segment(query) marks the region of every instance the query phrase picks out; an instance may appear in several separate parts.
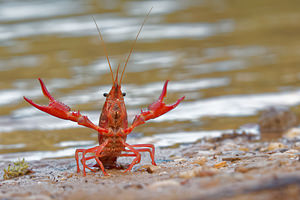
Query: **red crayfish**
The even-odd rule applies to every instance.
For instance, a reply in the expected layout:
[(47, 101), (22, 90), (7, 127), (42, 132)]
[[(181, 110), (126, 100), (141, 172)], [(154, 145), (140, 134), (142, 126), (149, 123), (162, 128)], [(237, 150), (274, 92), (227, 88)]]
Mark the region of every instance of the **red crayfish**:
[[(144, 123), (148, 120), (158, 117), (175, 108), (185, 97), (181, 97), (174, 105), (167, 105), (162, 101), (166, 95), (168, 81), (165, 82), (162, 92), (158, 100), (148, 106), (148, 110), (146, 111), (141, 110), (140, 114), (135, 116), (131, 126), (128, 127), (127, 114), (124, 99), (125, 94), (121, 90), (121, 82), (129, 59), (142, 28), (150, 12), (149, 12), (142, 25), (137, 35), (126, 61), (121, 75), (120, 82), (118, 79), (119, 65), (115, 77), (114, 77), (111, 65), (106, 51), (104, 42), (99, 28), (94, 20), (101, 39), (109, 66), (113, 82), (112, 87), (109, 93), (104, 93), (106, 100), (103, 107), (98, 126), (91, 122), (88, 117), (81, 114), (80, 112), (71, 111), (70, 107), (54, 99), (48, 91), (43, 81), (39, 78), (39, 80), (43, 93), (50, 101), (48, 106), (42, 106), (35, 103), (31, 100), (25, 97), (23, 98), (33, 106), (42, 111), (59, 118), (76, 122), (80, 125), (96, 130), (98, 133), (98, 137), (99, 145), (89, 149), (77, 149), (75, 155), (77, 166), (77, 172), (80, 172), (79, 161), (79, 153), (82, 153), (82, 157), (81, 162), (83, 166), (84, 177), (86, 174), (85, 169), (87, 168), (94, 172), (96, 171), (89, 167), (86, 163), (87, 160), (95, 159), (97, 163), (94, 167), (100, 167), (104, 175), (108, 175), (104, 169), (107, 168), (116, 167), (116, 162), (118, 157), (135, 157), (129, 166), (124, 172), (131, 170), (134, 165), (139, 163), (141, 159), (141, 155), (140, 152), (149, 152), (153, 165), (156, 165), (154, 158), (155, 149), (153, 144), (139, 144), (131, 145), (126, 142), (127, 135), (131, 133), (134, 128)], [(88, 153), (93, 155), (86, 156)]]

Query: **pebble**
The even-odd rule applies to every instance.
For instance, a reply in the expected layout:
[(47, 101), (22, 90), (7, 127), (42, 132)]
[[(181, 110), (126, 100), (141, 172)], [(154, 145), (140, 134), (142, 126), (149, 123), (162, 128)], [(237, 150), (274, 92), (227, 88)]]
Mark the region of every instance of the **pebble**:
[(300, 128), (292, 128), (288, 130), (283, 136), (285, 138), (291, 140), (295, 140), (300, 139)]
[(241, 157), (239, 156), (224, 156), (226, 157), (222, 157), (223, 162), (224, 161), (228, 161), (233, 162), (239, 160), (241, 160)]
[(173, 187), (180, 186), (180, 183), (178, 181), (171, 179), (167, 180), (159, 181), (153, 183), (148, 186), (148, 188), (152, 189), (156, 189), (164, 187)]
[(297, 159), (298, 157), (297, 153), (293, 153), (291, 152), (289, 153), (285, 152), (283, 153), (276, 153), (272, 154), (269, 158), (269, 160), (274, 160), (279, 159), (277, 160), (286, 158), (293, 159)]
[(237, 172), (244, 173), (248, 172), (251, 168), (244, 167), (242, 166), (238, 166), (240, 167), (236, 167), (235, 170)]
[(124, 189), (143, 189), (143, 185), (138, 183), (139, 184), (128, 184), (124, 186)]
[(300, 142), (297, 142), (295, 143), (293, 148), (300, 151)]
[(204, 155), (208, 156), (216, 154), (215, 153), (215, 151), (211, 150), (206, 150), (208, 151), (204, 150), (200, 150), (196, 153), (199, 155)]
[(187, 171), (181, 172), (178, 174), (178, 177), (183, 178), (189, 179), (190, 178), (197, 177), (214, 176), (217, 172), (217, 170), (213, 168), (207, 169), (202, 168), (204, 167), (197, 167), (195, 168)]
[(27, 200), (51, 200), (52, 198), (48, 196), (42, 195), (34, 195), (26, 197)]
[(153, 173), (158, 171), (161, 167), (153, 165), (151, 165), (146, 168), (146, 169), (148, 173)]
[(202, 156), (204, 157), (200, 157), (193, 161), (191, 164), (196, 164), (201, 165), (201, 166), (206, 164), (207, 160), (206, 157)]
[(297, 125), (297, 116), (287, 107), (271, 107), (262, 112), (258, 122), (260, 127), (260, 131), (263, 133), (272, 133), (281, 132), (286, 130), (296, 125)]
[(281, 143), (277, 142), (272, 142), (274, 143), (270, 143), (267, 149), (267, 150), (271, 151), (279, 149), (287, 148), (287, 146)]
[(237, 149), (237, 144), (236, 144), (232, 142), (227, 142), (221, 147), (222, 151), (231, 151)]
[(142, 166), (141, 166), (139, 170), (142, 171), (147, 171), (149, 173), (154, 173), (158, 171), (158, 170), (162, 168), (160, 166), (150, 165), (144, 165)]
[(245, 147), (239, 147), (239, 149), (240, 151), (249, 152), (249, 148)]
[(295, 154), (299, 153), (299, 150), (293, 149), (290, 149), (284, 153), (291, 154)]
[(227, 162), (225, 161), (218, 163), (214, 165), (214, 168), (218, 169), (224, 167), (228, 166), (227, 165)]
[(186, 162), (188, 160), (184, 158), (178, 158), (173, 160), (175, 161), (173, 162)]
[(161, 172), (159, 174), (160, 176), (167, 175), (169, 173), (166, 171)]

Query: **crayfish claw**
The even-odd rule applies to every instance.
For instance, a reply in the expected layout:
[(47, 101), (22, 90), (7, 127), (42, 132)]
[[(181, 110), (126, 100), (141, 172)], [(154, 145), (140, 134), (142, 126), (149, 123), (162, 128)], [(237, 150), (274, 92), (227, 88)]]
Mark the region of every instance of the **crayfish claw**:
[(185, 97), (186, 96), (184, 96), (177, 100), (174, 104), (170, 105), (166, 105), (163, 101), (164, 97), (165, 97), (167, 92), (167, 89), (168, 79), (165, 83), (161, 94), (157, 101), (154, 102), (148, 106), (148, 111), (142, 112), (141, 115), (144, 116), (145, 121), (151, 119), (157, 118), (158, 117), (175, 108)]
[(55, 100), (49, 92), (46, 87), (44, 83), (41, 78), (38, 78), (39, 81), (42, 89), (43, 94), (51, 101), (54, 101)]
[(107, 130), (98, 126), (94, 124), (89, 120), (87, 116), (85, 116), (81, 115), (80, 111), (76, 112), (71, 111), (71, 108), (63, 103), (55, 100), (51, 95), (47, 89), (43, 81), (39, 77), (38, 81), (39, 80), (42, 90), (43, 94), (49, 99), (49, 105), (45, 106), (42, 106), (35, 103), (30, 99), (24, 96), (25, 101), (26, 101), (33, 106), (38, 109), (51, 115), (62, 119), (69, 120), (76, 122), (80, 125), (88, 127), (98, 131), (99, 132), (108, 132)]
[(141, 108), (141, 113), (138, 115), (136, 115), (130, 127), (124, 130), (125, 133), (128, 134), (132, 131), (134, 127), (138, 126), (145, 123), (148, 120), (156, 118), (175, 108), (180, 102), (184, 100), (185, 96), (182, 97), (177, 100), (174, 104), (170, 105), (166, 105), (163, 101), (163, 100), (167, 93), (167, 89), (168, 79), (164, 84), (162, 92), (160, 96), (157, 101), (154, 102), (148, 106), (148, 110), (144, 111)]
[(48, 113), (49, 111), (49, 110), (48, 106), (42, 106), (33, 102), (32, 100), (27, 98), (28, 97), (23, 96), (24, 100), (28, 102), (30, 104), (36, 108), (40, 110)]

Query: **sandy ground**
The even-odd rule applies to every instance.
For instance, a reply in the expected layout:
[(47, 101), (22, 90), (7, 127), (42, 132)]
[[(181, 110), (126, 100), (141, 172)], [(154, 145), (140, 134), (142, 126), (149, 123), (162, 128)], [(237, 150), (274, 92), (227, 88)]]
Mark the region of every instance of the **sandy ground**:
[[(300, 199), (300, 142), (280, 138), (275, 142), (266, 142), (254, 141), (244, 136), (237, 137), (201, 142), (175, 149), (159, 149), (156, 158), (158, 166), (154, 167), (150, 164), (149, 155), (144, 154), (142, 164), (136, 166), (132, 172), (126, 173), (116, 169), (106, 170), (111, 176), (103, 176), (101, 172), (88, 172), (85, 178), (82, 173), (76, 173), (75, 159), (54, 159), (29, 162), (30, 167), (35, 173), (7, 180), (0, 179), (0, 199), (119, 199), (273, 199)], [(9, 163), (0, 162), (0, 169), (6, 168)], [(131, 160), (120, 160), (124, 166)], [(1, 170), (1, 177), (4, 171)]]

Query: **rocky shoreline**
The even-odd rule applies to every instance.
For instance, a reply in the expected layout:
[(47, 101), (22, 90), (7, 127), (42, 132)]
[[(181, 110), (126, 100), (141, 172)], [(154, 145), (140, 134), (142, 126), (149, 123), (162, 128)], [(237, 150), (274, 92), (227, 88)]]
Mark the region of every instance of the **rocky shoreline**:
[[(76, 173), (76, 167), (74, 158), (62, 159), (51, 159), (29, 162), (30, 168), (34, 173), (7, 180), (0, 180), (0, 199), (93, 199), (97, 198), (108, 199), (210, 199), (299, 199), (300, 193), (300, 143), (298, 139), (287, 139), (283, 136), (272, 142), (266, 142), (249, 140), (249, 136), (241, 134), (230, 138), (225, 137), (214, 140), (201, 141), (195, 144), (187, 145), (174, 149), (159, 149), (156, 158), (158, 166), (149, 165), (150, 160), (143, 159), (141, 164), (135, 167), (132, 172), (126, 173), (116, 169), (106, 170), (111, 176), (103, 176), (101, 172), (88, 172), (86, 178), (80, 173)], [(7, 168), (8, 163), (0, 162), (1, 169)], [(126, 165), (130, 160), (121, 160), (121, 164)], [(142, 158), (148, 158), (147, 153)], [(1, 170), (1, 178), (4, 170)]]

